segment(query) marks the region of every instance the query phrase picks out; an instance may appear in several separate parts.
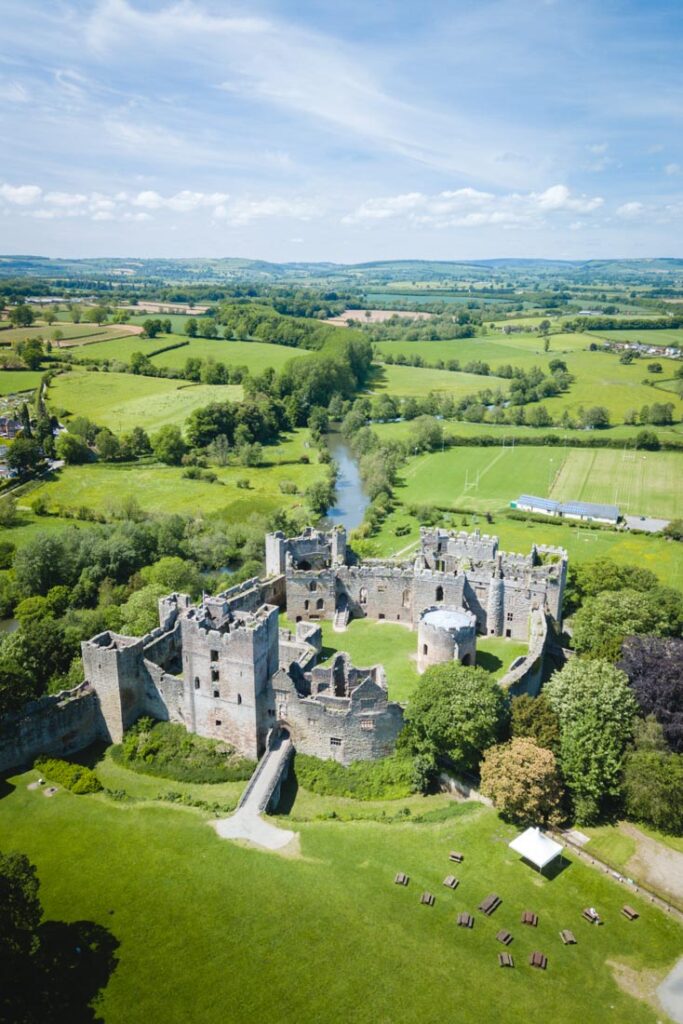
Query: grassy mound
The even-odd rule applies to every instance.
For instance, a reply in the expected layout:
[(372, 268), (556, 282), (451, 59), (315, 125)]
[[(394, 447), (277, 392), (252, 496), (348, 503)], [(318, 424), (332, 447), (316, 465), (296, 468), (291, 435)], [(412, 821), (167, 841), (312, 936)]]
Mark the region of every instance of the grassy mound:
[(395, 755), (376, 761), (357, 761), (346, 767), (334, 761), (322, 760), (312, 756), (297, 754), (295, 760), (295, 769), (297, 780), (304, 788), (320, 795), (350, 797), (360, 800), (395, 799), (404, 798), (415, 791), (412, 759)]
[(127, 732), (121, 744), (111, 751), (115, 761), (139, 772), (180, 782), (199, 783), (218, 783), (247, 780), (255, 769), (255, 763), (241, 757), (228, 743), (204, 738), (188, 733), (182, 725), (165, 722), (154, 723), (151, 718), (142, 718)]

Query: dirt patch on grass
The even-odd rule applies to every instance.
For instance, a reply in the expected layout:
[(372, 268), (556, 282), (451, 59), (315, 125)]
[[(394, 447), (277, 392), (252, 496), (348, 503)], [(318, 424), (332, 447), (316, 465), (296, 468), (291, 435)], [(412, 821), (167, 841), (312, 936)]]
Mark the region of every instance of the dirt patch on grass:
[(647, 969), (640, 971), (635, 970), (628, 965), (619, 961), (607, 960), (606, 964), (611, 970), (614, 978), (618, 986), (629, 995), (650, 1005), (658, 1014), (662, 1014), (665, 1019), (669, 1019), (658, 998), (656, 990), (666, 975), (666, 971)]
[(672, 897), (679, 905), (683, 904), (683, 854), (652, 839), (630, 823), (622, 822), (619, 829), (636, 842), (636, 852), (626, 863), (626, 873), (637, 879), (641, 879), (655, 891)]

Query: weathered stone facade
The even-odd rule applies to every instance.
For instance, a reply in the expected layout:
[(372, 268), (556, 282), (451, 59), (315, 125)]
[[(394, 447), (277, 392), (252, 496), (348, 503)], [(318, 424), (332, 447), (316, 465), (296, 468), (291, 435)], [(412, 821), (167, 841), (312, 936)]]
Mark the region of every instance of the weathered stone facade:
[(424, 672), (429, 666), (458, 660), (462, 665), (474, 665), (476, 661), (476, 618), (472, 612), (459, 608), (433, 606), (424, 612), (418, 625), (418, 669), (420, 673)]
[(422, 529), (420, 551), (412, 562), (402, 563), (370, 561), (357, 565), (342, 530), (324, 534), (309, 530), (300, 538), (286, 538), (281, 534), (270, 534), (267, 539), (267, 570), (285, 572), (287, 614), (296, 621), (359, 617), (405, 622), (415, 628), (426, 609), (434, 605), (468, 609), (475, 615), (478, 633), (528, 640), (531, 611), (544, 608), (560, 624), (563, 593), (566, 581), (567, 555), (563, 549), (533, 545), (529, 555), (500, 552), (496, 536), (451, 532), (441, 529)]
[(329, 669), (316, 665), (323, 643), (318, 625), (298, 622), (295, 632), (278, 628), (279, 607), (262, 599), (285, 591), (277, 581), (254, 579), (194, 606), (186, 595), (173, 594), (159, 602), (161, 626), (144, 638), (122, 637), (107, 631), (82, 645), (85, 676), (100, 701), (104, 738), (117, 743), (131, 723), (142, 714), (181, 723), (197, 735), (226, 740), (245, 756), (255, 759), (263, 754), (269, 733), (276, 725), (289, 730), (298, 751), (347, 763), (353, 760), (380, 757), (392, 751), (404, 720), (401, 706), (389, 701), (382, 667), (355, 669), (346, 656), (339, 656)]

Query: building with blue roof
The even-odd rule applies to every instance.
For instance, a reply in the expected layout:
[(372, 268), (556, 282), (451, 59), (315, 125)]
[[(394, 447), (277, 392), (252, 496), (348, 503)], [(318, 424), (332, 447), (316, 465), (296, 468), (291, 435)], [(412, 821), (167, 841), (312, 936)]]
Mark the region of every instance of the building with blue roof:
[(528, 495), (521, 495), (517, 500), (509, 502), (511, 508), (532, 513), (589, 522), (595, 522), (616, 525), (620, 517), (619, 507), (611, 505), (578, 501), (559, 502), (551, 499)]

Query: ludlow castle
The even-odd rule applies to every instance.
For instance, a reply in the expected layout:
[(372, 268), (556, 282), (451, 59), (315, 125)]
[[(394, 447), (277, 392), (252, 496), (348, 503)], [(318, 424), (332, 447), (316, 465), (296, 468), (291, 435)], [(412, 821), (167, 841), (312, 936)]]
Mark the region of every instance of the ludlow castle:
[[(125, 730), (142, 714), (183, 724), (188, 731), (229, 742), (245, 757), (260, 758), (272, 730), (287, 731), (298, 751), (348, 764), (355, 760), (379, 758), (392, 752), (403, 723), (403, 707), (389, 699), (383, 667), (358, 668), (341, 652), (326, 667), (318, 664), (323, 653), (320, 620), (330, 620), (340, 634), (355, 617), (403, 624), (416, 633), (416, 663), (420, 672), (432, 664), (457, 660), (466, 665), (476, 664), (476, 634), (528, 641), (528, 653), (512, 665), (500, 683), (514, 692), (539, 692), (549, 625), (560, 625), (568, 558), (564, 549), (534, 546), (528, 555), (500, 552), (497, 537), (423, 528), (418, 552), (411, 562), (358, 561), (340, 527), (326, 533), (310, 528), (294, 539), (279, 533), (266, 535), (266, 574), (194, 604), (186, 594), (172, 594), (159, 601), (160, 626), (141, 639), (105, 632), (82, 644), (85, 682), (74, 691), (41, 699), (4, 724), (0, 734), (0, 768), (16, 766), (43, 752), (70, 753), (98, 739), (119, 743)], [(279, 627), (280, 611), (285, 610), (295, 629)]]

